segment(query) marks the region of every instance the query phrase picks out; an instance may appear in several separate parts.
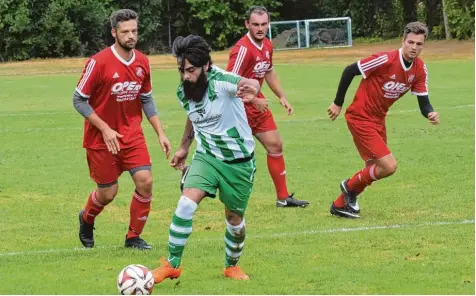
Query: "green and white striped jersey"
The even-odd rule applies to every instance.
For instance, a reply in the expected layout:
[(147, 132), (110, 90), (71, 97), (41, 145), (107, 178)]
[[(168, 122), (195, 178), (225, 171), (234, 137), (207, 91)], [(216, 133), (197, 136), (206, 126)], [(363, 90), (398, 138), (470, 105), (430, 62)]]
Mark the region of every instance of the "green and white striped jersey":
[(248, 124), (247, 118), (243, 102), (236, 96), (238, 83), (241, 79), (241, 77), (229, 72), (227, 72), (213, 65), (211, 69), (208, 73), (208, 88), (203, 98), (199, 103), (185, 99), (182, 84), (179, 85), (177, 95), (183, 108), (186, 110), (187, 114), (193, 125), (197, 146), (196, 151), (211, 155), (221, 160), (230, 161), (237, 159), (248, 157), (253, 153), (255, 145), (251, 130)]

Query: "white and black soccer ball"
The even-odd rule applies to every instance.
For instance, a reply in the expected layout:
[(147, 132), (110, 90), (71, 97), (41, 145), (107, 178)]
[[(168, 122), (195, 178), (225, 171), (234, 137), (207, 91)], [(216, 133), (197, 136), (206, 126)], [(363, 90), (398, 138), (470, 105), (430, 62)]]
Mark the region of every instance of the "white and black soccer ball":
[(142, 265), (137, 264), (127, 265), (124, 269), (122, 269), (117, 279), (117, 286), (120, 294), (125, 295), (149, 295), (152, 293), (154, 286), (154, 279), (151, 271), (146, 267)]

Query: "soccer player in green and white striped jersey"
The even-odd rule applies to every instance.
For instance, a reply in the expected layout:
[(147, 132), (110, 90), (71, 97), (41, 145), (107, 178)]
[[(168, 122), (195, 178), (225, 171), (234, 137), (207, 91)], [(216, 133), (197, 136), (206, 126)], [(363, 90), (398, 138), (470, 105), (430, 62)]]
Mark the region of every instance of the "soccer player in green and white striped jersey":
[(173, 52), (177, 59), (181, 80), (177, 93), (180, 103), (188, 115), (180, 148), (172, 157), (171, 166), (178, 169), (183, 169), (193, 138), (198, 143), (189, 169), (183, 177), (184, 187), (170, 226), (169, 235), (169, 255), (168, 260), (163, 259), (161, 266), (153, 271), (155, 282), (159, 283), (166, 278), (178, 278), (181, 274), (181, 260), (186, 242), (192, 231), (192, 219), (200, 201), (206, 197), (215, 197), (218, 189), (220, 201), (225, 205), (226, 226), (225, 237), (225, 276), (237, 280), (248, 280), (249, 276), (245, 274), (237, 264), (243, 249), (245, 238), (245, 223), (244, 216), (252, 188), (255, 170), (254, 150), (255, 146), (251, 130), (248, 124), (243, 102), (250, 102), (255, 100), (260, 88), (258, 81), (241, 77), (223, 70), (213, 65), (210, 56), (210, 47), (202, 37), (191, 35), (184, 37), (178, 37), (173, 43)]

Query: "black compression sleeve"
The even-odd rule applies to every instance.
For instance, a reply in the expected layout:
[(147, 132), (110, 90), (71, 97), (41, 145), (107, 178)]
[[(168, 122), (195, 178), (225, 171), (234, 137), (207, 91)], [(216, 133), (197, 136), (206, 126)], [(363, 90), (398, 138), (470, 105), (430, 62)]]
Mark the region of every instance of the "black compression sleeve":
[(432, 106), (430, 103), (428, 95), (424, 95), (422, 96), (418, 95), (417, 97), (420, 110), (422, 115), (426, 118), (428, 117), (428, 114), (434, 111)]
[(354, 77), (354, 76), (361, 75), (361, 73), (358, 67), (357, 63), (353, 63), (345, 68), (342, 74), (341, 79), (339, 83), (338, 88), (334, 102), (335, 105), (341, 106), (343, 105), (345, 97), (347, 90), (351, 83)]

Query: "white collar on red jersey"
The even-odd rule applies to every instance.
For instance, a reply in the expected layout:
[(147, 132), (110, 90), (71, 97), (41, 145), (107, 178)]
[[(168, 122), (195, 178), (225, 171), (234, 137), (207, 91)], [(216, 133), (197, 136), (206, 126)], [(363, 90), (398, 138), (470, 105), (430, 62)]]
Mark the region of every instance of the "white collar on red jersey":
[(110, 47), (113, 53), (119, 61), (126, 65), (127, 66), (131, 65), (134, 62), (135, 58), (135, 51), (133, 48), (132, 53), (133, 51), (132, 58), (128, 61), (124, 60), (117, 52), (113, 44), (111, 47)]
[(252, 38), (249, 32), (246, 35), (252, 44), (260, 50), (264, 49), (263, 48), (264, 43), (264, 39), (260, 47)]
[(409, 71), (412, 67), (414, 63), (412, 62), (410, 66), (407, 68), (405, 65), (405, 61), (404, 63), (402, 49), (401, 47), (399, 50), (399, 57), (402, 67), (405, 71)]

